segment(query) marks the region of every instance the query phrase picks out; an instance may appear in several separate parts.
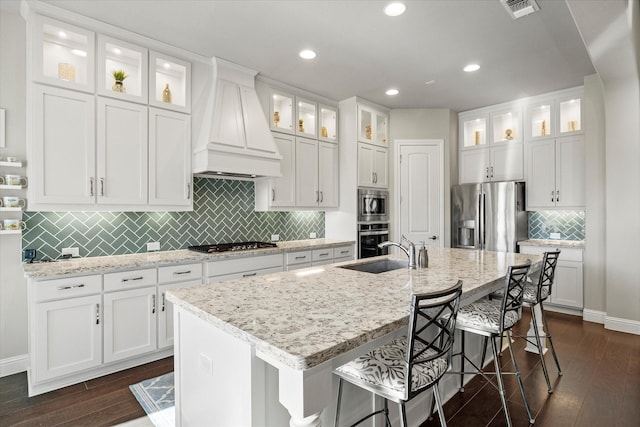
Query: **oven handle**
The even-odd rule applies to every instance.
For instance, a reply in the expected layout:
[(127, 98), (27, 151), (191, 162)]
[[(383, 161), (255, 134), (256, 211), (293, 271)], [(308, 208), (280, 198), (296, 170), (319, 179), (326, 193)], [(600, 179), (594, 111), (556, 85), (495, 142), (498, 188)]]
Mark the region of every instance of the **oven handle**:
[(383, 235), (387, 235), (390, 233), (387, 231), (379, 230), (377, 231), (361, 231), (358, 233), (362, 236), (368, 236)]

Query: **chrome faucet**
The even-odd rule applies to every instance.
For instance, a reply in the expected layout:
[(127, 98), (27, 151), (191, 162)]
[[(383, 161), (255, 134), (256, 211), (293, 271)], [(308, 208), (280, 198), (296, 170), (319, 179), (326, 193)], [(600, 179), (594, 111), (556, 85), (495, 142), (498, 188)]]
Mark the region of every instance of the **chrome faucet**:
[[(401, 249), (408, 257), (408, 269), (416, 269), (415, 244), (402, 235), (401, 241), (398, 243), (390, 241), (386, 241), (379, 244), (378, 245), (379, 248), (382, 248), (390, 246), (395, 246)], [(404, 240), (408, 243), (407, 248), (401, 244), (402, 240)]]

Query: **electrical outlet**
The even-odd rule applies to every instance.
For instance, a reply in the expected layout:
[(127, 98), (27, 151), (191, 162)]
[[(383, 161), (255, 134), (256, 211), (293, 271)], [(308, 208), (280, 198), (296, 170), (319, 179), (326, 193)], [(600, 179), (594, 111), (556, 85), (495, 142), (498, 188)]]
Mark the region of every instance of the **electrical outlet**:
[(310, 234), (310, 238), (313, 239), (315, 239), (317, 236), (316, 232), (311, 232)]
[(550, 239), (561, 239), (561, 233), (552, 233), (554, 232), (550, 233)]
[(147, 251), (159, 251), (160, 249), (160, 243), (158, 242), (150, 242), (148, 243), (147, 244)]
[(272, 242), (276, 242), (280, 240), (279, 234), (272, 234), (271, 236), (271, 240)]
[(66, 255), (70, 255), (72, 257), (79, 257), (79, 248), (77, 247), (71, 247), (69, 248), (62, 248), (61, 250), (61, 254), (62, 256)]

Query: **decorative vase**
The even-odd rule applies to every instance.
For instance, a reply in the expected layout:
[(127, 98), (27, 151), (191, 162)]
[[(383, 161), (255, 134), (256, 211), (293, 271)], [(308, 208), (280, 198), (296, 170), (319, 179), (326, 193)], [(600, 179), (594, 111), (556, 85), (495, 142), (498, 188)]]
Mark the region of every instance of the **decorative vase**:
[(122, 93), (126, 93), (126, 90), (124, 86), (122, 81), (118, 81), (117, 79), (112, 87), (112, 89), (113, 91)]
[(541, 124), (541, 128), (540, 132), (541, 136), (543, 136), (547, 135), (546, 124), (546, 120), (543, 120)]
[(480, 131), (475, 131), (474, 134), (474, 144), (476, 145), (480, 145)]
[(162, 102), (168, 103), (172, 103), (172, 94), (169, 87), (169, 84), (167, 83), (162, 93)]
[(279, 113), (277, 110), (275, 113), (274, 111), (274, 115), (273, 119), (275, 127), (279, 127), (280, 117)]
[(367, 139), (371, 140), (372, 138), (372, 129), (371, 125), (366, 125), (365, 128), (365, 135)]
[(75, 82), (75, 68), (72, 64), (66, 63), (59, 63), (58, 66), (58, 78), (62, 80), (73, 82)]
[(299, 131), (301, 132), (305, 132), (304, 123), (303, 119), (299, 119)]
[(328, 132), (326, 127), (324, 125), (321, 129), (321, 133), (322, 137), (326, 138), (327, 136), (328, 138)]
[(512, 140), (513, 138), (513, 133), (512, 129), (506, 129), (505, 132), (505, 139), (508, 140)]

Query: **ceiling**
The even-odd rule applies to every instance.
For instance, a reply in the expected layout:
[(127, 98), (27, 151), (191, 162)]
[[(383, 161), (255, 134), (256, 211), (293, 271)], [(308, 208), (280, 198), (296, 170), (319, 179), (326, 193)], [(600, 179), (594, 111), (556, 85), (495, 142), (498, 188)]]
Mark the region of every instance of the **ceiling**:
[[(391, 108), (448, 108), (461, 111), (583, 84), (583, 77), (595, 72), (578, 31), (564, 0), (538, 0), (541, 11), (513, 21), (498, 0), (407, 0), (407, 13), (395, 18), (385, 16), (382, 9), (389, 1), (343, 0), (229, 0), (46, 0), (45, 2), (167, 43), (207, 57), (215, 56), (255, 69), (262, 75), (335, 100), (340, 100), (356, 95)], [(297, 53), (306, 47), (317, 51), (317, 58), (310, 61), (299, 58)], [(466, 73), (461, 69), (469, 63), (478, 63), (482, 68), (474, 73)], [(383, 94), (391, 86), (401, 92), (393, 97)]]

